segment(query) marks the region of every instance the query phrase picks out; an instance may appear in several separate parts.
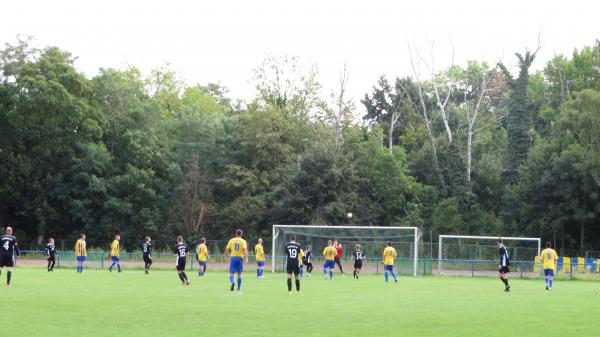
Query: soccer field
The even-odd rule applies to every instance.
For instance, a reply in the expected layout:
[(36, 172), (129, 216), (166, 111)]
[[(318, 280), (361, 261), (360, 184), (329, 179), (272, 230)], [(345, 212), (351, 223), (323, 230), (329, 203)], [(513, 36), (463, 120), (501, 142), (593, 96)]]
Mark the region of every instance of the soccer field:
[[(175, 271), (157, 270), (146, 276), (139, 270), (126, 270), (120, 274), (99, 270), (86, 270), (81, 276), (72, 269), (64, 269), (49, 273), (38, 267), (19, 267), (13, 273), (13, 288), (0, 287), (0, 295), (3, 318), (0, 336), (62, 336), (281, 336), (574, 336), (599, 336), (597, 322), (600, 306), (600, 283), (588, 281), (556, 281), (553, 291), (544, 290), (543, 280), (513, 279), (511, 293), (504, 293), (502, 283), (497, 278), (431, 277), (400, 277), (397, 284), (383, 282), (383, 276), (366, 275), (358, 280), (336, 274), (332, 281), (324, 280), (317, 269), (310, 279), (303, 279), (301, 294), (288, 295), (285, 274), (267, 274), (264, 280), (256, 280), (253, 271), (245, 274), (241, 294), (229, 292), (228, 274), (221, 272), (210, 272), (201, 280), (192, 272), (187, 273), (192, 283), (189, 287), (182, 286)], [(2, 285), (5, 281), (5, 270), (2, 274)]]

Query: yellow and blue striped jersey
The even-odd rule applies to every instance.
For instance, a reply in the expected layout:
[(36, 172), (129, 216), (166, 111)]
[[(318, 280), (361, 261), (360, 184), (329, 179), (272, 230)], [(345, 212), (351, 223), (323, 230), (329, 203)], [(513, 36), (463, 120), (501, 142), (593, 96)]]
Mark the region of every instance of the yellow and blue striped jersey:
[(75, 247), (75, 255), (78, 256), (87, 256), (87, 253), (86, 244), (85, 240), (80, 239), (78, 240), (77, 241)]

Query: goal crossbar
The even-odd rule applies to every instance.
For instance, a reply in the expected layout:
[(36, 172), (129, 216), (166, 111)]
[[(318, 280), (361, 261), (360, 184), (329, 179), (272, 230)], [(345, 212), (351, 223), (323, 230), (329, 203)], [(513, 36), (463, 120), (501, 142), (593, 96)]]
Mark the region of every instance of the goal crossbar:
[[(413, 231), (414, 240), (413, 249), (413, 276), (417, 276), (418, 253), (419, 227), (414, 227), (392, 226), (388, 227), (378, 226), (379, 227), (371, 226), (337, 226), (297, 225), (273, 225), (272, 232), (272, 255), (274, 256), (276, 249), (276, 240), (279, 235), (280, 230), (285, 228), (288, 229), (300, 228), (313, 229), (355, 229), (388, 230), (409, 230)], [(276, 262), (274, 258), (272, 258), (272, 272), (275, 273)]]

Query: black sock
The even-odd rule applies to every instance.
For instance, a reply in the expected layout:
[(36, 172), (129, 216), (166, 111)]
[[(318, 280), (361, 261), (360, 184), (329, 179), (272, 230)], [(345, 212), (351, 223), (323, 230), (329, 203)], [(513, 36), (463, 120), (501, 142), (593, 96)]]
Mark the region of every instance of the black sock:
[(288, 291), (292, 291), (292, 282), (290, 278), (288, 278), (287, 281)]
[(508, 280), (503, 278), (501, 278), (501, 281), (505, 284), (503, 285), (508, 286)]
[(186, 283), (188, 280), (187, 276), (185, 272), (183, 272), (182, 275), (183, 275), (183, 279), (184, 279)]
[(205, 264), (203, 267), (203, 275), (206, 271), (207, 266)]
[(51, 261), (48, 261), (48, 263), (47, 267), (48, 271), (50, 271)]
[(298, 279), (295, 280), (296, 289), (299, 293), (300, 290), (300, 280)]
[(10, 285), (11, 277), (12, 272), (10, 271), (8, 271), (7, 274), (7, 285)]
[(185, 283), (185, 279), (183, 277), (182, 273), (178, 273), (178, 275), (180, 279), (183, 283)]
[(50, 269), (52, 271), (55, 265), (55, 261), (53, 259)]

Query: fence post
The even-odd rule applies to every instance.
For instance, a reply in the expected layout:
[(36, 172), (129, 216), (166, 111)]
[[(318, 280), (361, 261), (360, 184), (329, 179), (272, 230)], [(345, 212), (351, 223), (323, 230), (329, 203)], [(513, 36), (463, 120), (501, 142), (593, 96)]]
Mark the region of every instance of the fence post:
[(470, 261), (471, 263), (471, 267), (472, 277), (474, 277), (474, 261)]
[(570, 266), (570, 278), (572, 281), (573, 277), (573, 264), (571, 261)]
[(60, 255), (57, 255), (57, 268), (60, 268)]
[(523, 263), (521, 260), (520, 265), (520, 277), (523, 278)]
[(377, 258), (376, 263), (376, 275), (379, 275), (379, 261)]
[(101, 254), (101, 269), (104, 269), (104, 257), (102, 253)]

